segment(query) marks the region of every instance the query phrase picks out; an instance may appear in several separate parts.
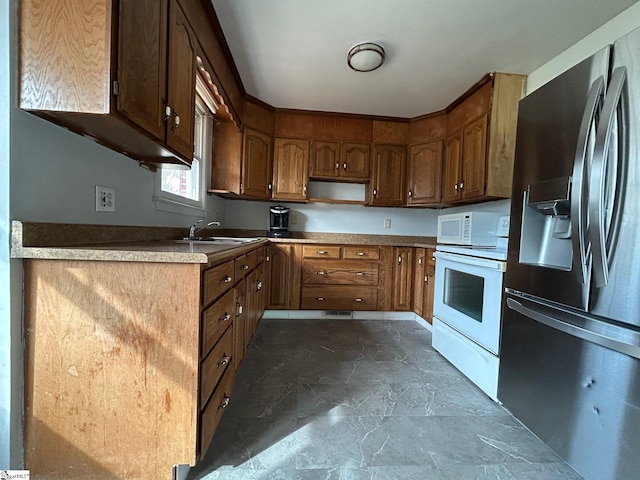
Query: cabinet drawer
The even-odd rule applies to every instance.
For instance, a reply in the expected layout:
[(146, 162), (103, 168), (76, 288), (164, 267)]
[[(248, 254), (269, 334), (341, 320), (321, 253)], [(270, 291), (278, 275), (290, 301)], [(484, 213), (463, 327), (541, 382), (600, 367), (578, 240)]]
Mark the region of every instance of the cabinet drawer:
[(234, 327), (227, 329), (220, 340), (202, 362), (200, 382), (200, 405), (204, 406), (211, 393), (224, 372), (226, 368), (234, 368), (235, 360), (232, 356), (234, 333)]
[(355, 260), (335, 260), (305, 259), (303, 262), (303, 284), (317, 284), (374, 285), (378, 285), (378, 262)]
[(248, 255), (245, 254), (238, 257), (234, 260), (234, 267), (235, 281), (238, 281), (245, 277), (245, 276), (252, 268), (248, 259)]
[(229, 404), (234, 377), (234, 368), (227, 368), (220, 382), (214, 391), (212, 396), (201, 415), (200, 422), (200, 457), (202, 457), (206, 452), (214, 435), (216, 428), (225, 409)]
[(339, 259), (341, 246), (319, 245), (303, 245), (303, 258), (324, 258)]
[(235, 310), (234, 291), (230, 289), (221, 299), (217, 301), (203, 313), (202, 340), (202, 352), (201, 356), (205, 357), (211, 349), (218, 341), (225, 330), (231, 325)]
[(323, 286), (306, 286), (302, 288), (302, 299), (301, 303), (302, 309), (325, 310), (329, 309), (344, 310), (377, 310), (377, 287)]
[(203, 281), (203, 305), (205, 306), (234, 285), (234, 261), (232, 260), (205, 271)]
[(364, 246), (344, 246), (343, 249), (343, 259), (354, 259), (375, 260), (379, 260), (380, 256), (378, 247)]

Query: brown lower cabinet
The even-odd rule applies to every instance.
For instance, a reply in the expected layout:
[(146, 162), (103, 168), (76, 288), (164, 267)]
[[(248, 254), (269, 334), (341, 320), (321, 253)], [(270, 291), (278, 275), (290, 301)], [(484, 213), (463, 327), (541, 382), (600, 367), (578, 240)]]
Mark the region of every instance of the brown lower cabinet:
[(413, 311), (420, 316), (425, 319), (428, 323), (432, 323), (434, 298), (435, 262), (434, 254), (435, 250), (430, 248), (415, 248), (413, 288)]
[(29, 259), (24, 261), (25, 309), (25, 466), (35, 478), (126, 478), (147, 479), (170, 478), (173, 464), (194, 465), (206, 452), (222, 414), (231, 401), (236, 369), (256, 328), (264, 308), (264, 247), (246, 246), (238, 256), (204, 268), (197, 264)]
[(266, 295), (266, 308), (279, 310), (300, 309), (300, 261), (302, 249), (302, 244), (283, 243), (281, 244), (272, 244), (267, 247), (265, 263), (266, 267), (265, 277), (267, 278)]

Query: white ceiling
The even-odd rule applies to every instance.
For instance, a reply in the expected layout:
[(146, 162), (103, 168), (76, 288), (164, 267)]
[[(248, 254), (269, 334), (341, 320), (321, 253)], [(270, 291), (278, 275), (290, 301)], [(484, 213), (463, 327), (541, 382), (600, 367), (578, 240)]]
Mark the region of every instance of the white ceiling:
[[(490, 71), (528, 74), (560, 53), (636, 2), (638, 0), (212, 0), (215, 9), (247, 93), (276, 107), (379, 115), (397, 117), (412, 117), (442, 109)], [(367, 73), (353, 72), (346, 64), (347, 52), (355, 43), (374, 41), (383, 46), (387, 54), (385, 64), (378, 70)]]

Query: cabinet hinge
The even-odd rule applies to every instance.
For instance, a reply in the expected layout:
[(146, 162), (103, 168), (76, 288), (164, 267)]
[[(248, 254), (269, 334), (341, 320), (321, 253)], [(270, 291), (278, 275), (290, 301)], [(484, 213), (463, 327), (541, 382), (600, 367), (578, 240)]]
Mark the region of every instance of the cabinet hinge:
[(118, 81), (113, 81), (113, 95), (117, 96), (118, 94), (119, 96), (119, 86)]

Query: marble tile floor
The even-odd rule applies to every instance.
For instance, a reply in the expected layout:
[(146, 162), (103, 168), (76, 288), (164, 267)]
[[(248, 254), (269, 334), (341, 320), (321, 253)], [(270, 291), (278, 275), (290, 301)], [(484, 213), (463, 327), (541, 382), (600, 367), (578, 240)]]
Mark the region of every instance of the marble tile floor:
[(265, 319), (261, 323), (252, 345), (238, 373), (231, 403), (223, 417), (210, 448), (201, 462), (189, 471), (189, 480), (446, 480), (486, 479), (503, 480), (576, 480), (581, 478), (549, 448), (469, 381), (431, 347), (431, 332), (413, 320), (287, 320)]

